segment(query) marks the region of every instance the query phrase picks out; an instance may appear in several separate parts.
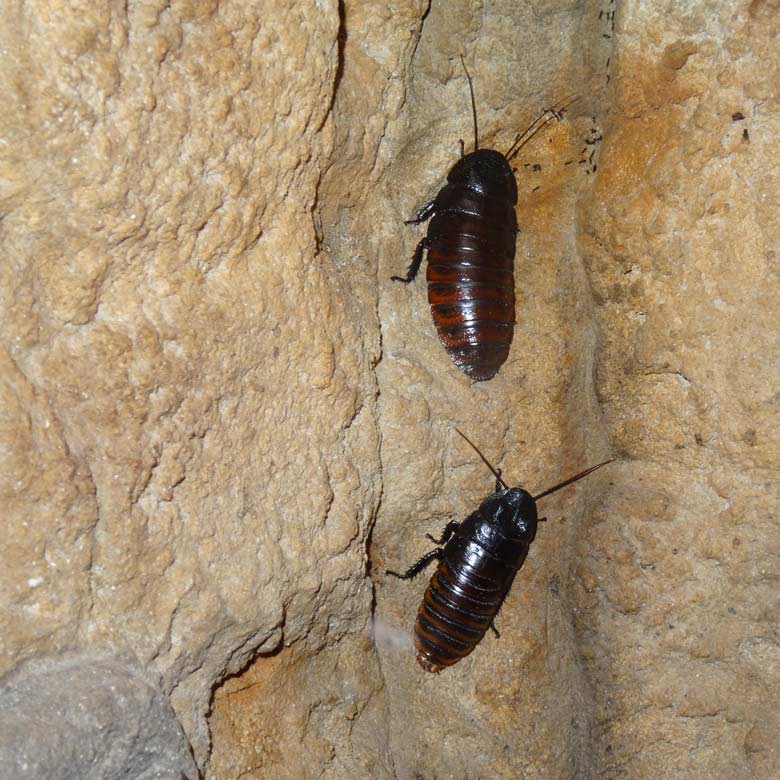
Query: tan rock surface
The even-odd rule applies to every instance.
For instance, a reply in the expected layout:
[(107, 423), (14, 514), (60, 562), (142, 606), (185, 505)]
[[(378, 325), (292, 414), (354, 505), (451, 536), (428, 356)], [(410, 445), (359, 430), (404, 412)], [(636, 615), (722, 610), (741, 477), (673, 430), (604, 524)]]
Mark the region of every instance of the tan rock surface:
[[(0, 20), (1, 178), (0, 511), (0, 674), (47, 653), (80, 648), (134, 657), (160, 677), (206, 777), (537, 778), (780, 777), (777, 558), (779, 345), (777, 96), (780, 13), (773, 0), (678, 5), (534, 0), (530, 3), (449, 1), (254, 3), (81, 4), (19, 3)], [(425, 228), (402, 225), (440, 186), (472, 129), (461, 52), (475, 76), (481, 143), (504, 150), (541, 107), (574, 92), (582, 96), (565, 118), (529, 145), (518, 165), (517, 325), (510, 359), (490, 383), (474, 384), (448, 360), (431, 323), (423, 276), (407, 288), (388, 279), (404, 270)], [(542, 504), (547, 518), (499, 618), (500, 641), (488, 636), (469, 658), (436, 677), (415, 663), (409, 634), (427, 577), (410, 584), (385, 579), (384, 569), (407, 566), (430, 547), (424, 535), (471, 511), (493, 483), (482, 463), (450, 429), (465, 429), (512, 482), (536, 491), (612, 453), (622, 461)]]
[(777, 138), (780, 134), (778, 103), (780, 16), (776, 2), (714, 4), (694, 2), (682, 15), (629, 3), (620, 7), (617, 30), (621, 62), (594, 191), (582, 202), (580, 245), (598, 304), (596, 313), (604, 345), (596, 368), (596, 387), (614, 445), (627, 461), (600, 506), (584, 523), (573, 582), (583, 649), (595, 686), (599, 777), (773, 778), (780, 776), (780, 646), (776, 630), (780, 604), (777, 587), (780, 538), (777, 527), (780, 408), (780, 335), (776, 314), (780, 306), (777, 248), (780, 244)]
[(292, 3), (166, 3), (54, 9), (49, 3), (21, 3), (1, 23), (4, 162), (2, 299), (4, 343), (3, 481), (2, 670), (33, 654), (81, 645), (132, 653), (159, 672), (202, 765), (210, 747), (205, 717), (213, 686), (261, 651), (296, 642), (316, 648), (366, 624), (372, 592), (365, 578), (366, 538), (380, 490), (375, 405), (378, 326), (367, 327), (340, 281), (345, 272), (319, 252), (312, 211), (335, 138), (330, 108), (337, 67), (338, 6), (335, 0), (304, 8)]

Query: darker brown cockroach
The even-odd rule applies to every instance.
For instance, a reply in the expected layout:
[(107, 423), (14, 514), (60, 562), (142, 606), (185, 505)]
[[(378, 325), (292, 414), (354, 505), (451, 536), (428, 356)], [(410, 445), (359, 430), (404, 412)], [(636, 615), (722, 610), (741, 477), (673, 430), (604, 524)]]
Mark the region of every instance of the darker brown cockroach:
[(429, 538), (440, 546), (427, 553), (403, 574), (392, 571), (386, 573), (401, 579), (412, 579), (434, 560), (440, 562), (426, 590), (414, 625), (414, 638), (418, 662), (425, 671), (436, 672), (461, 660), (475, 648), (490, 627), (497, 635), (493, 622), (535, 537), (538, 523), (545, 518), (538, 518), (536, 501), (572, 484), (612, 461), (608, 460), (591, 467), (533, 496), (521, 487), (508, 488), (500, 474), (465, 435), (455, 429), (472, 446), (496, 477), (495, 491), (483, 500), (478, 509), (460, 522), (452, 521), (447, 524), (440, 539)]

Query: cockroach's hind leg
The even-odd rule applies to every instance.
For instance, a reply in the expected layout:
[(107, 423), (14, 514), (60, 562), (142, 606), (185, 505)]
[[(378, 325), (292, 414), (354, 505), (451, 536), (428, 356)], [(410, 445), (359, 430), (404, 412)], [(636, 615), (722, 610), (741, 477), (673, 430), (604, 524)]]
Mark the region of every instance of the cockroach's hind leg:
[(427, 567), (434, 560), (440, 559), (442, 555), (442, 550), (437, 548), (427, 553), (404, 573), (400, 573), (390, 570), (386, 570), (386, 574), (401, 579), (407, 580), (413, 578)]
[(402, 282), (407, 284), (413, 281), (419, 271), (423, 258), (423, 253), (430, 243), (428, 238), (424, 237), (417, 245), (412, 261), (405, 277), (396, 276), (392, 276), (390, 280)]

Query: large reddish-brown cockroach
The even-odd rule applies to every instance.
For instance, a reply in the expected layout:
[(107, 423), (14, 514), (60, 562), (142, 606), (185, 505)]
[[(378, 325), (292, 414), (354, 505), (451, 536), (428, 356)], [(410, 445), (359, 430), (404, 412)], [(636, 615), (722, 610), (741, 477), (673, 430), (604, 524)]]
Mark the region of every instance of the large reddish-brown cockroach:
[(439, 546), (427, 553), (403, 574), (388, 570), (387, 574), (403, 579), (412, 579), (434, 560), (440, 562), (426, 590), (414, 625), (414, 639), (418, 662), (426, 672), (436, 672), (459, 661), (475, 648), (489, 627), (498, 635), (493, 622), (535, 537), (538, 523), (546, 518), (538, 518), (536, 501), (579, 480), (612, 461), (608, 460), (591, 467), (533, 496), (521, 487), (509, 488), (496, 470), (474, 444), (459, 429), (454, 429), (470, 444), (496, 477), (495, 491), (483, 500), (478, 509), (461, 522), (451, 521), (445, 527), (440, 539), (428, 538)]
[(461, 158), (448, 173), (446, 185), (405, 224), (417, 224), (430, 220), (426, 236), (418, 244), (405, 277), (393, 276), (393, 280), (409, 283), (416, 277), (427, 249), (428, 298), (440, 341), (455, 364), (475, 381), (490, 380), (507, 359), (513, 336), (515, 320), (514, 264), (517, 229), (515, 208), (518, 198), (517, 184), (510, 163), (523, 146), (554, 118), (560, 120), (563, 112), (575, 98), (569, 98), (542, 112), (526, 130), (518, 134), (505, 155), (495, 149), (479, 149), (476, 105), (471, 78), (461, 57), (469, 86), (474, 128), (474, 151), (466, 155), (461, 141)]

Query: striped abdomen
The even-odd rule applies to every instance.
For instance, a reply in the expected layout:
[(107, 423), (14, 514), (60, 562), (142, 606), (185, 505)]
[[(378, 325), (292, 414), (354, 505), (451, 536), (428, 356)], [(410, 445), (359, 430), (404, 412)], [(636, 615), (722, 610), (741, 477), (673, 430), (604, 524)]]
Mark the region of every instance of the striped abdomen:
[(490, 626), (510, 588), (516, 572), (522, 565), (528, 552), (529, 540), (509, 538), (492, 517), (495, 510), (487, 506), (488, 501), (494, 500), (501, 504), (501, 496), (489, 498), (459, 526), (443, 550), (443, 556), (427, 588), (418, 612), (414, 631), (418, 662), (427, 671), (437, 671), (462, 659), (474, 649)]
[(435, 672), (458, 661), (470, 653), (481, 640), (499, 609), (506, 594), (506, 588), (475, 578), (467, 569), (451, 564), (445, 559), (440, 563), (427, 588), (418, 612), (414, 630), (414, 638), (420, 664), (427, 671)]
[(427, 265), (428, 299), (440, 340), (455, 364), (475, 380), (487, 380), (493, 377), (508, 356), (513, 336), (515, 317), (514, 262), (517, 227), (514, 206), (509, 197), (498, 197), (487, 192), (477, 192), (461, 184), (448, 184), (437, 197), (435, 215), (429, 224)]

